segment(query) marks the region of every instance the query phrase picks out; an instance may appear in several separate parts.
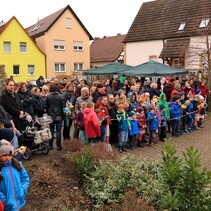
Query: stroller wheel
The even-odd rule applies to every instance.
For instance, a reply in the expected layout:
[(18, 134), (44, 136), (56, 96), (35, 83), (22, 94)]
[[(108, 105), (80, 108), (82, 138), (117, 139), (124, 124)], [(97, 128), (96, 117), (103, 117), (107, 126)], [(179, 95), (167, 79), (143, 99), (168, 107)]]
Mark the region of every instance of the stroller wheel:
[(26, 148), (26, 150), (23, 155), (23, 159), (26, 160), (30, 160), (30, 159), (32, 155), (32, 153), (30, 149), (28, 148)]
[(49, 146), (45, 143), (43, 143), (42, 146), (41, 152), (44, 154), (48, 154), (49, 152)]

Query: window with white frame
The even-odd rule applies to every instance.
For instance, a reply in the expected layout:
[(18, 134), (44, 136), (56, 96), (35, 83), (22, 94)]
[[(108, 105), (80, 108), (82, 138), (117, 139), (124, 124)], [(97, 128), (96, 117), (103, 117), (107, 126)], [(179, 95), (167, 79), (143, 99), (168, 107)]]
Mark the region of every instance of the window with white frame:
[(203, 28), (207, 26), (209, 23), (210, 19), (209, 18), (206, 18), (202, 19), (202, 20), (200, 24), (199, 28)]
[(66, 28), (69, 29), (71, 28), (71, 19), (70, 18), (66, 18)]
[(28, 74), (30, 75), (34, 75), (34, 65), (28, 65)]
[(79, 71), (83, 70), (83, 65), (84, 67), (83, 63), (74, 63), (74, 69), (75, 71)]
[(65, 72), (66, 70), (66, 68), (65, 63), (55, 63), (55, 72)]
[(19, 75), (20, 74), (20, 70), (19, 67), (20, 69), (19, 65), (13, 65), (13, 75)]
[(150, 57), (149, 55), (149, 60), (157, 61), (157, 56), (155, 55), (151, 55)]
[(54, 50), (65, 50), (65, 41), (63, 40), (54, 40), (54, 44), (53, 42), (54, 46)]
[(181, 23), (178, 29), (179, 31), (183, 31), (186, 25), (186, 22), (181, 22)]
[(76, 51), (83, 51), (83, 42), (81, 41), (73, 41), (73, 50)]
[(11, 43), (9, 42), (4, 42), (4, 53), (11, 53)]
[(22, 53), (26, 53), (26, 42), (20, 42), (20, 52)]
[(184, 63), (183, 59), (179, 58), (175, 58), (174, 60), (173, 58), (173, 66), (176, 68), (184, 68)]

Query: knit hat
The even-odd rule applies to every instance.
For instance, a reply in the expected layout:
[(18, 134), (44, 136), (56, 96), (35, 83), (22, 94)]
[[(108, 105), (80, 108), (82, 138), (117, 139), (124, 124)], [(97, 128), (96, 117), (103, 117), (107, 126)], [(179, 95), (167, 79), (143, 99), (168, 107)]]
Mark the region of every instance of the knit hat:
[(161, 111), (166, 108), (164, 104), (161, 104), (159, 110)]
[(14, 133), (12, 129), (10, 128), (1, 128), (0, 131), (0, 140), (3, 139), (7, 140), (8, 141), (12, 141), (13, 137), (14, 137)]
[(198, 94), (201, 92), (200, 88), (199, 90), (198, 88), (195, 93)]
[(0, 140), (0, 156), (5, 155), (9, 155), (14, 153), (14, 149), (12, 145), (12, 144), (4, 139)]
[(141, 107), (138, 107), (137, 110), (138, 113), (140, 113), (145, 110)]
[(136, 113), (135, 111), (130, 111), (129, 114), (130, 117), (134, 116)]

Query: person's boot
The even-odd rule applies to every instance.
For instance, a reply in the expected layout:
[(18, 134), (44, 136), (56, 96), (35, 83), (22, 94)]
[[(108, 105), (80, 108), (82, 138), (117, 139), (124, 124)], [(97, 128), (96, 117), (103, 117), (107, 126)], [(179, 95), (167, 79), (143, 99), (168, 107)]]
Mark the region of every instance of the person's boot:
[(126, 151), (125, 146), (123, 146), (122, 149), (123, 152), (127, 152), (127, 149)]

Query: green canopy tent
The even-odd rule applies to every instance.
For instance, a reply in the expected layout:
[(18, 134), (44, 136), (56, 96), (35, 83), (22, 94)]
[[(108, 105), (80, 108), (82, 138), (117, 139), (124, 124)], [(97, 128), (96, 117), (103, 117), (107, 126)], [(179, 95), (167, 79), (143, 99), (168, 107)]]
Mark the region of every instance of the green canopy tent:
[(87, 75), (112, 75), (119, 74), (119, 72), (124, 71), (131, 68), (132, 66), (117, 62), (113, 62), (113, 63), (105, 65), (104, 66), (95, 68), (89, 69), (83, 74)]
[(131, 67), (131, 68), (124, 71), (121, 71), (121, 74), (137, 76), (166, 76), (173, 75), (188, 74), (188, 71), (184, 69), (180, 69), (176, 68), (166, 65), (160, 63), (152, 60), (149, 61), (140, 65), (134, 66), (136, 67)]

